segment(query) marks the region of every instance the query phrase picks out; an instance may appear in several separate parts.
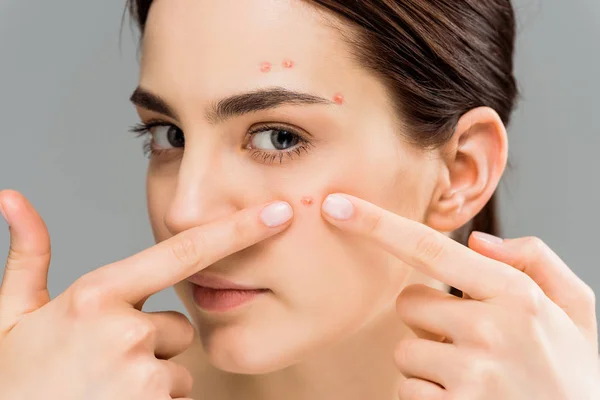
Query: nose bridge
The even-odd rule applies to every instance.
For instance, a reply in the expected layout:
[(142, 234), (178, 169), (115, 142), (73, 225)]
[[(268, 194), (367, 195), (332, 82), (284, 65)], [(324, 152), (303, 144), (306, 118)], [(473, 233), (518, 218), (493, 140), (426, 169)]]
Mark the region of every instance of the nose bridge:
[(219, 154), (212, 145), (205, 144), (194, 147), (190, 146), (186, 149), (180, 164), (175, 191), (165, 217), (165, 223), (169, 230), (174, 234), (198, 225), (202, 225), (224, 217), (238, 211), (234, 202), (235, 197), (231, 190), (234, 185), (228, 182), (229, 178), (223, 161)]

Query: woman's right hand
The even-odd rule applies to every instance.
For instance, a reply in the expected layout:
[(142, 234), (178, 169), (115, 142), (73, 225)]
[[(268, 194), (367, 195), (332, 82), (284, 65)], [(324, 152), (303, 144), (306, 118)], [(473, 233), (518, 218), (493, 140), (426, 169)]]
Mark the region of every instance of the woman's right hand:
[(25, 198), (16, 191), (0, 191), (0, 206), (6, 214), (11, 234), (10, 250), (0, 291), (0, 399), (59, 399), (64, 400), (97, 399), (162, 400), (189, 396), (193, 383), (191, 375), (184, 367), (169, 360), (189, 347), (194, 337), (194, 327), (183, 314), (175, 312), (144, 313), (140, 310), (148, 297), (183, 280), (222, 258), (284, 230), (291, 220), (291, 207), (282, 203), (242, 210), (226, 219), (190, 229), (124, 260), (107, 265), (83, 276), (52, 301), (47, 288), (47, 276), (50, 260), (50, 240), (44, 221)]

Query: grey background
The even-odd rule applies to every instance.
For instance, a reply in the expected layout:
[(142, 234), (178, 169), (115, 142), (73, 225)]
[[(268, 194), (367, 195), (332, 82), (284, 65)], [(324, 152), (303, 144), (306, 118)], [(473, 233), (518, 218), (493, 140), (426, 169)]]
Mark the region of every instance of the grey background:
[[(125, 24), (120, 48), (119, 35), (124, 1), (72, 0), (0, 0), (0, 188), (14, 188), (24, 193), (44, 217), (51, 234), (54, 254), (48, 284), (53, 297), (64, 290), (78, 277), (102, 265), (124, 258), (153, 244), (145, 206), (145, 160), (142, 155), (141, 142), (125, 131), (138, 120), (127, 99), (137, 82), (137, 61), (135, 40), (129, 25)], [(534, 235), (543, 238), (600, 297), (600, 277), (598, 257), (600, 186), (598, 182), (600, 137), (597, 115), (600, 104), (600, 0), (522, 0), (516, 2), (520, 24), (516, 70), (523, 96), (510, 129), (510, 156), (513, 167), (501, 185), (501, 213), (507, 237)], [(171, 289), (151, 297), (145, 310), (173, 309), (185, 312)], [(8, 230), (0, 228), (0, 256), (7, 254), (9, 241)]]

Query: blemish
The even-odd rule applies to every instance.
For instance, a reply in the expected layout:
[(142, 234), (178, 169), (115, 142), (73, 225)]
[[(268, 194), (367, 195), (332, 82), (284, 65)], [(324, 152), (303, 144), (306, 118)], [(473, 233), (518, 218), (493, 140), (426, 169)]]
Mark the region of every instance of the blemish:
[(271, 71), (272, 69), (272, 64), (269, 62), (263, 62), (260, 67), (261, 72), (266, 73)]
[(313, 204), (314, 203), (314, 199), (313, 198), (309, 196), (306, 196), (301, 199), (301, 203), (306, 206), (309, 206)]
[(339, 93), (334, 95), (333, 100), (336, 104), (341, 105), (345, 104), (344, 103), (344, 98), (342, 94)]
[(294, 64), (294, 62), (290, 60), (284, 60), (282, 64), (283, 68), (289, 69), (293, 68)]

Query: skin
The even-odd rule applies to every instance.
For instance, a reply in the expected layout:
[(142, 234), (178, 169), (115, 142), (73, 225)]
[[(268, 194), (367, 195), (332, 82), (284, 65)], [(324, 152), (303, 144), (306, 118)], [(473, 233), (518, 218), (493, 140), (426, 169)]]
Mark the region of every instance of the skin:
[[(597, 334), (593, 292), (547, 247), (534, 239), (518, 239), (495, 244), (485, 237), (471, 237), (469, 250), (446, 236), (469, 221), (488, 202), (504, 170), (507, 156), (506, 131), (496, 112), (488, 108), (476, 108), (462, 117), (451, 140), (439, 150), (426, 151), (407, 144), (382, 82), (357, 65), (335, 27), (341, 23), (301, 1), (157, 0), (152, 8), (143, 42), (140, 87), (159, 96), (170, 106), (172, 117), (137, 102), (141, 121), (159, 119), (184, 131), (186, 147), (158, 148), (164, 128), (153, 128), (154, 148), (163, 151), (150, 159), (147, 182), (149, 216), (158, 246), (88, 274), (53, 301), (48, 298), (46, 284), (50, 244), (43, 221), (19, 193), (0, 191), (0, 204), (11, 226), (11, 251), (0, 293), (0, 313), (3, 323), (0, 339), (0, 387), (8, 387), (13, 398), (60, 393), (63, 399), (80, 398), (86, 393), (99, 393), (98, 398), (162, 399), (166, 397), (205, 399), (396, 399), (483, 399), (580, 398), (598, 392)], [(234, 311), (220, 314), (206, 312), (195, 306), (187, 277), (200, 270), (238, 283), (271, 289), (271, 293)], [(330, 101), (323, 104), (288, 105), (216, 121), (206, 116), (210, 106), (229, 96), (274, 86), (309, 93)], [(264, 122), (278, 122), (304, 133), (312, 145), (300, 154), (267, 164), (256, 148), (247, 148), (248, 131)], [(179, 313), (141, 313), (145, 298), (172, 284), (192, 317), (192, 325)], [(268, 229), (257, 218), (266, 203), (283, 199), (294, 209), (293, 221)], [(338, 193), (351, 204), (352, 214), (342, 221), (328, 214), (325, 200), (330, 193)], [(57, 377), (67, 376), (82, 384), (65, 392)], [(32, 369), (25, 360), (32, 358), (56, 360), (57, 350), (61, 359)], [(39, 394), (28, 392), (33, 377), (45, 377)], [(449, 284), (466, 292), (462, 300), (444, 292)], [(43, 346), (29, 348), (42, 328), (49, 333), (41, 337)], [(87, 349), (85, 369), (79, 367), (81, 348)], [(271, 60), (272, 70), (261, 71), (264, 60)], [(284, 60), (294, 60), (293, 68), (282, 67)], [(331, 100), (343, 93), (343, 104)], [(302, 203), (312, 197), (313, 207)]]
[[(322, 219), (318, 208), (302, 207), (301, 198), (311, 195), (319, 205), (329, 192), (347, 192), (419, 221), (436, 219), (440, 185), (446, 185), (443, 159), (404, 143), (384, 85), (349, 57), (349, 50), (331, 25), (337, 22), (302, 2), (251, 1), (240, 5), (232, 2), (184, 1), (176, 5), (160, 0), (151, 9), (143, 44), (139, 86), (161, 97), (178, 116), (177, 121), (138, 106), (141, 121), (162, 118), (180, 128), (186, 136), (185, 149), (175, 148), (151, 159), (147, 182), (149, 213), (156, 241), (161, 241), (192, 226), (201, 225), (245, 207), (275, 198), (288, 201), (296, 211), (296, 221), (285, 234), (214, 263), (205, 271), (238, 283), (272, 289), (273, 293), (237, 314), (213, 315), (202, 311), (192, 302), (190, 284), (184, 281), (174, 287), (199, 330), (203, 350), (190, 357), (189, 368), (209, 374), (209, 379), (198, 379), (198, 397), (218, 398), (231, 384), (246, 397), (254, 391), (259, 398), (281, 398), (297, 392), (298, 398), (325, 398), (333, 392), (347, 396), (393, 398), (399, 378), (390, 355), (398, 337), (407, 334), (394, 317), (394, 298), (411, 279), (412, 269), (373, 245), (337, 232)], [(314, 94), (330, 101), (342, 90), (346, 100), (343, 106), (336, 104), (287, 106), (237, 117), (215, 124), (204, 116), (209, 105), (234, 94), (275, 86)], [(308, 134), (313, 146), (299, 156), (284, 157), (283, 162), (264, 163), (243, 148), (246, 131), (268, 120), (288, 124)], [(484, 182), (483, 191), (467, 213), (483, 206), (483, 198), (490, 195), (503, 167), (502, 151), (490, 160), (491, 182)], [(501, 151), (505, 134), (496, 121), (494, 130), (479, 142), (495, 141)], [(255, 67), (263, 60), (273, 60), (273, 70), (266, 75)], [(347, 384), (350, 373), (366, 377), (359, 387)], [(293, 70), (276, 69), (287, 56), (296, 62)], [(234, 27), (222, 32), (223, 19), (236, 20)], [(262, 374), (252, 380), (228, 373)], [(297, 389), (290, 384), (299, 380), (312, 383)], [(455, 212), (449, 213), (453, 225), (461, 223)], [(441, 284), (423, 277), (424, 281), (441, 288)], [(379, 342), (372, 341), (374, 336), (387, 338)], [(349, 359), (365, 361), (347, 364)], [(332, 377), (320, 383), (324, 374)]]
[(20, 193), (4, 189), (0, 194), (0, 211), (9, 225), (11, 236), (10, 249), (0, 291), (0, 383), (2, 397), (8, 398), (115, 399), (184, 399), (192, 390), (193, 378), (185, 367), (170, 359), (188, 349), (194, 339), (195, 329), (183, 314), (172, 312), (145, 313), (140, 311), (146, 299), (151, 295), (169, 287), (224, 257), (280, 232), (289, 226), (290, 218), (276, 226), (265, 226), (262, 217), (269, 204), (243, 210), (220, 221), (189, 230), (128, 258), (102, 267), (83, 276), (55, 299), (48, 298), (47, 279), (50, 257), (50, 241), (46, 225), (33, 207)]
[[(260, 393), (280, 385), (288, 393), (286, 382), (316, 376), (322, 369), (335, 369), (350, 356), (363, 358), (366, 347), (381, 355), (382, 376), (396, 377), (387, 346), (376, 349), (371, 337), (394, 326), (393, 301), (410, 277), (411, 268), (371, 245), (336, 232), (320, 216), (319, 207), (305, 208), (300, 199), (310, 195), (318, 205), (332, 190), (351, 193), (422, 222), (437, 185), (436, 178), (424, 181), (423, 175), (436, 177), (442, 165), (419, 150), (401, 142), (396, 120), (382, 84), (349, 58), (349, 51), (323, 15), (303, 3), (263, 1), (246, 2), (231, 13), (232, 2), (186, 1), (174, 5), (161, 0), (152, 7), (143, 44), (139, 86), (161, 97), (178, 115), (177, 121), (138, 106), (141, 121), (162, 118), (180, 128), (186, 136), (185, 149), (175, 148), (151, 159), (147, 182), (149, 214), (155, 238), (159, 242), (190, 227), (205, 224), (240, 209), (276, 198), (288, 201), (295, 209), (297, 222), (285, 234), (210, 265), (206, 272), (243, 284), (271, 289), (274, 293), (238, 313), (211, 316), (194, 306), (187, 281), (174, 287), (199, 329), (205, 355), (198, 353), (193, 369), (252, 374), (266, 374)], [(205, 110), (213, 103), (237, 93), (275, 86), (310, 93), (330, 101), (342, 89), (347, 100), (343, 108), (335, 104), (286, 106), (233, 118), (214, 124), (205, 118)], [(313, 145), (304, 153), (266, 164), (243, 147), (248, 129), (270, 121), (288, 124), (307, 135)], [(265, 75), (255, 67), (264, 59), (273, 60), (273, 70)], [(297, 62), (292, 70), (276, 69), (287, 56)], [(214, 385), (232, 378), (216, 371), (209, 381)], [(234, 28), (221, 33), (223, 17), (237, 21)], [(332, 389), (347, 380), (343, 373), (328, 382)], [(372, 380), (365, 394), (378, 389), (381, 378)], [(205, 388), (212, 395), (221, 389)]]

